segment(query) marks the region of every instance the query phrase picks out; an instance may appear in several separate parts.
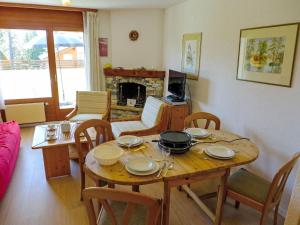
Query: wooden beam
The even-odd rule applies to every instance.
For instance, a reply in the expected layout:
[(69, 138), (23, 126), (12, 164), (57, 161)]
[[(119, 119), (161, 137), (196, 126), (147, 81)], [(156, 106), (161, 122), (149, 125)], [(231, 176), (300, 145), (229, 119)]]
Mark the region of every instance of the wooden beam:
[(35, 4), (28, 4), (14, 3), (0, 2), (0, 7), (9, 7), (20, 8), (35, 9), (52, 10), (68, 11), (79, 12), (84, 12), (88, 11), (92, 12), (96, 12), (98, 11), (97, 9), (85, 8), (70, 7), (58, 6), (43, 5)]

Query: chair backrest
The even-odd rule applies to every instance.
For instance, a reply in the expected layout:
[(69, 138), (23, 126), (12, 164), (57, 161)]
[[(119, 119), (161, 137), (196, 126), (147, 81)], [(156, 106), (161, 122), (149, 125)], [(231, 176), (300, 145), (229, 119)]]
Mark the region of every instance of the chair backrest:
[(77, 107), (77, 113), (80, 114), (104, 114), (108, 112), (110, 108), (111, 94), (111, 92), (101, 91), (77, 91), (77, 97), (76, 101)]
[(213, 121), (215, 124), (215, 130), (220, 130), (221, 123), (219, 118), (216, 116), (210, 113), (204, 112), (197, 112), (190, 115), (185, 118), (184, 123), (185, 128), (188, 128), (193, 126), (197, 128), (199, 127), (198, 122), (198, 120), (206, 120), (205, 129), (208, 129), (211, 121)]
[[(79, 155), (79, 161), (80, 163), (84, 163), (85, 157), (87, 152), (93, 148), (101, 143), (112, 140), (114, 139), (111, 126), (109, 122), (103, 120), (91, 119), (93, 120), (88, 120), (81, 123), (76, 129), (74, 134), (76, 147), (78, 151)], [(86, 141), (85, 143), (84, 143), (80, 141), (85, 137)]]
[(164, 102), (158, 99), (151, 96), (150, 95), (147, 99), (142, 113), (141, 120), (144, 124), (146, 127), (150, 128), (160, 123), (162, 114), (163, 108), (165, 104)]
[(286, 183), (291, 172), (297, 161), (300, 156), (300, 152), (299, 152), (294, 155), (292, 159), (289, 160), (286, 164), (282, 166), (278, 172), (277, 172), (272, 181), (268, 194), (266, 202), (265, 207), (266, 208), (272, 207), (280, 202)]
[[(136, 211), (137, 207), (142, 206), (146, 207), (147, 215), (143, 224), (148, 225), (156, 225), (160, 217), (161, 207), (161, 201), (157, 199), (150, 197), (140, 193), (130, 192), (122, 190), (111, 189), (105, 188), (96, 187), (92, 188), (88, 188), (83, 190), (83, 197), (85, 205), (87, 209), (88, 216), (90, 225), (97, 225), (97, 219), (94, 206), (92, 200), (95, 199), (102, 204), (102, 210), (105, 210), (106, 215), (108, 216), (110, 220), (112, 225), (128, 225), (132, 216)], [(116, 213), (110, 204), (115, 201), (119, 202), (128, 203), (124, 210), (123, 216), (121, 220), (120, 224), (117, 223)], [(103, 215), (103, 211), (99, 213), (102, 213), (99, 215)]]

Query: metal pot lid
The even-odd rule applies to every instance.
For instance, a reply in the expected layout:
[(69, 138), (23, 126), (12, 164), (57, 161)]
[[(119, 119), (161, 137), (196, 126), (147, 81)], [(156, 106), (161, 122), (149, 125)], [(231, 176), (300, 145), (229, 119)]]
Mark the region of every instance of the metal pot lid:
[(165, 142), (174, 143), (189, 143), (191, 140), (191, 136), (188, 134), (184, 132), (176, 131), (167, 131), (160, 134), (161, 141)]

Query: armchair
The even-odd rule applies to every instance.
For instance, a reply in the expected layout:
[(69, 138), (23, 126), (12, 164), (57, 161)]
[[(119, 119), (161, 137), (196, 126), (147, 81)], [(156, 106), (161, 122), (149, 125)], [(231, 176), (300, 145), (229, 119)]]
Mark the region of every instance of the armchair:
[(109, 91), (77, 91), (76, 96), (76, 105), (74, 109), (71, 113), (66, 116), (66, 120), (74, 121), (84, 121), (92, 119), (97, 119), (108, 120), (110, 119), (111, 97), (111, 92)]
[(168, 129), (170, 109), (169, 106), (162, 101), (151, 96), (150, 95), (147, 99), (141, 116), (135, 118), (131, 120), (114, 122), (111, 123), (113, 133), (116, 139), (118, 136), (128, 135), (144, 136), (148, 135), (157, 134), (164, 131)]

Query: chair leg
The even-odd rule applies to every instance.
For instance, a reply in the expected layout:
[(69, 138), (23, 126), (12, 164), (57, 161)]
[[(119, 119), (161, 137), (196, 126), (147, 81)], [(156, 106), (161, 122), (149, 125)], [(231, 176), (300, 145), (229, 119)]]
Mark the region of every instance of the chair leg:
[(80, 197), (81, 195), (80, 199), (82, 202), (83, 199), (82, 192), (85, 188), (85, 174), (82, 170), (81, 173), (81, 190)]
[(240, 202), (239, 201), (235, 201), (235, 208), (238, 209), (239, 209), (240, 205)]
[(279, 204), (275, 207), (274, 216), (274, 220), (273, 225), (277, 225), (278, 216)]
[(262, 214), (260, 221), (260, 225), (266, 225), (267, 223), (268, 215), (268, 211), (264, 211)]

